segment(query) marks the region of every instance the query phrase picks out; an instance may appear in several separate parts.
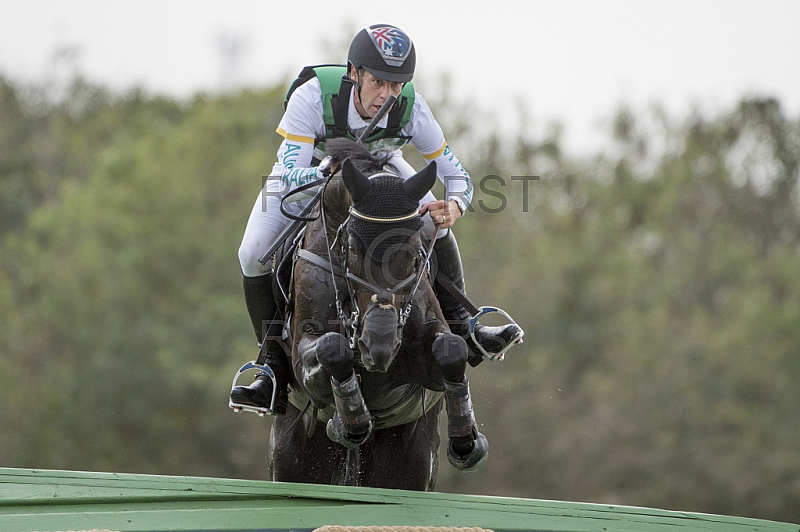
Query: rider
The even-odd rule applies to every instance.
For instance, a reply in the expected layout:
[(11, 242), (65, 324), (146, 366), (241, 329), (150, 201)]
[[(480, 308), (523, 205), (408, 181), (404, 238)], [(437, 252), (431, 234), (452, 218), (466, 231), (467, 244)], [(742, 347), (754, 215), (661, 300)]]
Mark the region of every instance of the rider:
[[(293, 91), (277, 131), (284, 138), (278, 151), (278, 158), (265, 187), (253, 207), (239, 251), (239, 257), (243, 274), (245, 302), (267, 365), (273, 370), (278, 384), (278, 399), (274, 413), (285, 413), (288, 385), (290, 381), (289, 350), (281, 338), (282, 323), (276, 319), (277, 305), (273, 296), (273, 277), (269, 263), (263, 266), (258, 259), (290, 221), (279, 211), (280, 195), (323, 176), (317, 165), (324, 155), (324, 140), (339, 136), (358, 137), (391, 94), (399, 99), (395, 105), (408, 119), (400, 128), (390, 122), (393, 113), (384, 116), (366, 142), (370, 150), (392, 149), (391, 165), (406, 179), (417, 172), (404, 159), (400, 148), (409, 141), (426, 160), (436, 162), (438, 175), (445, 185), (446, 198), (438, 201), (429, 191), (419, 204), (425, 226), (422, 231), (429, 239), (435, 235), (434, 255), (437, 273), (445, 276), (464, 291), (464, 279), (458, 247), (450, 228), (465, 212), (472, 198), (473, 188), (470, 178), (448, 146), (443, 133), (422, 96), (414, 92), (410, 82), (414, 73), (416, 58), (415, 47), (406, 33), (391, 25), (381, 24), (362, 29), (354, 38), (349, 49), (347, 69), (340, 67), (342, 76), (335, 79), (337, 89), (334, 94), (326, 94), (319, 77), (314, 76)], [(471, 339), (468, 330), (469, 314), (454, 296), (436, 286), (441, 309), (453, 332), (465, 338), (472, 352), (470, 361), (474, 366), (484, 358)], [(268, 407), (272, 396), (272, 381), (262, 373), (251, 386), (236, 386), (230, 394), (233, 402), (260, 407)], [(506, 346), (518, 333), (517, 325), (512, 324), (502, 327), (476, 326), (475, 336), (485, 351), (496, 352)], [(346, 127), (331, 127), (331, 116), (337, 114)]]

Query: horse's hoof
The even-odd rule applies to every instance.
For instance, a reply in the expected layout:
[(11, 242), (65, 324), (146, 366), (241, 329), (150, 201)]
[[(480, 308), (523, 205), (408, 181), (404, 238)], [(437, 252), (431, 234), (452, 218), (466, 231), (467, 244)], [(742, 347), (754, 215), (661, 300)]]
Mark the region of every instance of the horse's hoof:
[(448, 444), (447, 455), (448, 459), (455, 468), (461, 471), (470, 472), (479, 470), (484, 464), (488, 456), (488, 441), (482, 433), (478, 432), (471, 452), (466, 455), (461, 455), (455, 452), (453, 448), (452, 438)]
[(361, 445), (371, 436), (372, 424), (371, 420), (364, 433), (359, 433), (353, 434), (348, 432), (347, 428), (342, 424), (339, 418), (338, 413), (334, 413), (333, 418), (328, 421), (326, 428), (326, 432), (328, 436), (332, 441), (341, 445), (347, 448), (355, 448)]

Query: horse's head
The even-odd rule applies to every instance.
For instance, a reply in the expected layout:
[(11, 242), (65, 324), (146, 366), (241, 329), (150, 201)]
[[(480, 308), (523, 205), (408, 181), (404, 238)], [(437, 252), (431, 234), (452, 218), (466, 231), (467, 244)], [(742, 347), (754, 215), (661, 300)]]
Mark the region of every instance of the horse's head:
[(366, 370), (383, 372), (387, 371), (399, 349), (405, 317), (404, 313), (422, 272), (419, 201), (432, 187), (436, 178), (436, 165), (431, 164), (414, 176), (406, 180), (386, 172), (380, 172), (368, 178), (347, 158), (342, 167), (342, 179), (353, 201), (347, 226), (346, 247), (344, 254), (344, 262), (353, 305), (358, 309), (360, 336), (357, 343)]

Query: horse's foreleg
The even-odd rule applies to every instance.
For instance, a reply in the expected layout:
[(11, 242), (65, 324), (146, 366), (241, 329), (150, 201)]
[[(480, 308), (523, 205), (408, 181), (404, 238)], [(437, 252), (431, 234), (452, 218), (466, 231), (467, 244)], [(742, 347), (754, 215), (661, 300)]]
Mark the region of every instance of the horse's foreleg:
[(331, 377), (341, 382), (350, 377), (354, 369), (354, 354), (346, 337), (341, 334), (334, 332), (328, 332), (317, 339), (314, 346), (315, 355), (316, 359)]
[(477, 429), (469, 388), (469, 383), (465, 373), (468, 354), (466, 342), (459, 336), (449, 333), (440, 333), (433, 342), (432, 351), (444, 375), (445, 402), (448, 418), (448, 433), (449, 441), (447, 455), (451, 464), (459, 470), (472, 471), (479, 469), (484, 463), (488, 454), (488, 441)]
[(330, 383), (337, 412), (327, 425), (327, 435), (334, 441), (348, 447), (356, 447), (364, 443), (371, 433), (372, 427), (372, 417), (368, 410), (356, 375), (354, 371), (354, 355), (346, 338), (339, 333), (327, 333), (316, 341), (316, 357), (320, 364), (330, 375)]
[(316, 407), (323, 408), (335, 402), (331, 387), (331, 378), (335, 379), (339, 382), (345, 381), (353, 373), (354, 363), (354, 356), (346, 338), (340, 334), (332, 332), (319, 335), (315, 334), (304, 334), (297, 343), (295, 356), (295, 375)]

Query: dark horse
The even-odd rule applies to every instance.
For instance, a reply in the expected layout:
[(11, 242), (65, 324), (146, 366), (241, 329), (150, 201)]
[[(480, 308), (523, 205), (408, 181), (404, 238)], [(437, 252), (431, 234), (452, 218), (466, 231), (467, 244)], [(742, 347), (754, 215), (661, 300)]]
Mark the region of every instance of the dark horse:
[(419, 200), (432, 188), (437, 174), (434, 163), (406, 181), (384, 168), (389, 157), (373, 155), (352, 141), (340, 139), (328, 141), (328, 154), (343, 162), (340, 175), (330, 181), (323, 195), (320, 217), (308, 224), (295, 258), (289, 331), (292, 347), (293, 384), (287, 414), (275, 418), (270, 441), (272, 474), (274, 481), (357, 485), (429, 491), (435, 484), (439, 458), (439, 417), (443, 401), (448, 413), (448, 460), (458, 469), (468, 471), (481, 467), (488, 453), (488, 441), (477, 430), (465, 372), (468, 350), (463, 338), (450, 332), (427, 275), (427, 257), (420, 232)]

